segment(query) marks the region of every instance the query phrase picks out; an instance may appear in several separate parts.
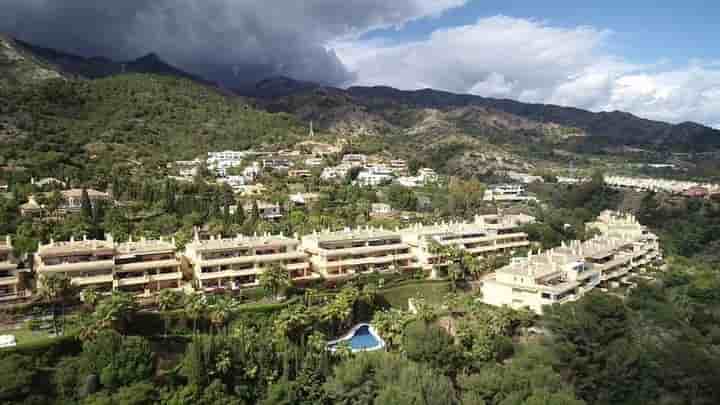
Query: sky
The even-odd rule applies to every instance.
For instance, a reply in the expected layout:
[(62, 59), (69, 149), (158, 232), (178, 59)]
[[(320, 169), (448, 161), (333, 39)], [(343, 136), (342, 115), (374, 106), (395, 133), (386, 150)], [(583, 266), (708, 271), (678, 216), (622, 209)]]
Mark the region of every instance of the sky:
[(597, 111), (623, 110), (647, 118), (672, 122), (695, 121), (720, 129), (720, 49), (715, 43), (720, 34), (720, 1), (612, 0), (585, 2), (562, 0), (179, 0), (0, 0), (0, 30), (35, 44), (52, 47), (86, 56), (103, 56), (125, 61), (152, 52), (183, 69), (233, 87), (244, 85), (276, 74), (343, 87), (354, 85), (385, 85), (405, 89), (429, 88), (530, 102), (558, 104)]

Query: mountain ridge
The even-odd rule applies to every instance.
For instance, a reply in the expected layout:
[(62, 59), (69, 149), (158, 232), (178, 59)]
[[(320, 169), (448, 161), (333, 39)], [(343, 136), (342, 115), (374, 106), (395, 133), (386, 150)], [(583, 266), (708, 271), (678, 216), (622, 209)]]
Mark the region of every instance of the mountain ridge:
[[(651, 146), (662, 149), (690, 150), (720, 147), (720, 131), (695, 122), (686, 122), (674, 124), (643, 118), (624, 111), (608, 111), (594, 112), (574, 107), (536, 103), (526, 103), (510, 99), (499, 99), (432, 89), (402, 90), (387, 86), (351, 86), (345, 89), (316, 84), (312, 86), (305, 82), (301, 85), (294, 85), (287, 82), (288, 78), (283, 78), (283, 88), (288, 89), (286, 93), (278, 95), (244, 93), (240, 95), (256, 98), (259, 104), (271, 110), (295, 113), (289, 100), (314, 93), (321, 97), (334, 93), (338, 98), (345, 98), (347, 102), (358, 107), (375, 109), (403, 105), (409, 108), (422, 109), (427, 108), (444, 110), (474, 106), (484, 107), (494, 111), (502, 112), (540, 123), (578, 129), (596, 141), (633, 146)], [(266, 80), (262, 81), (264, 87), (274, 87)], [(317, 113), (316, 119), (322, 123), (322, 114)], [(300, 108), (307, 109), (306, 105)]]

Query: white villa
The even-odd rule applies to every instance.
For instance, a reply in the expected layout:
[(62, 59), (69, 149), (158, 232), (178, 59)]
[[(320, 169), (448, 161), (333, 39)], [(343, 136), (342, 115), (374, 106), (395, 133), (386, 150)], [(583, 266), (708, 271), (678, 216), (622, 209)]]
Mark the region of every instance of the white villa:
[(376, 165), (372, 166), (368, 166), (357, 175), (356, 184), (361, 185), (359, 186), (374, 187), (392, 181), (395, 176), (392, 169), (383, 165)]
[(511, 202), (532, 201), (536, 201), (536, 197), (528, 196), (526, 188), (524, 184), (500, 184), (489, 187), (485, 192), (483, 199), (486, 201)]

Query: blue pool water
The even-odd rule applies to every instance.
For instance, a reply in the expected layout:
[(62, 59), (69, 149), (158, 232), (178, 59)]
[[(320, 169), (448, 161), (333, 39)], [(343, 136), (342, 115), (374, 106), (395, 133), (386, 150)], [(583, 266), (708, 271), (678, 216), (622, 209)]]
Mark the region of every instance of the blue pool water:
[(365, 351), (376, 350), (384, 347), (384, 342), (370, 330), (370, 326), (366, 324), (362, 324), (355, 329), (351, 336), (329, 343), (328, 348), (333, 351), (339, 344), (345, 341), (349, 341), (351, 348), (354, 352), (359, 351)]

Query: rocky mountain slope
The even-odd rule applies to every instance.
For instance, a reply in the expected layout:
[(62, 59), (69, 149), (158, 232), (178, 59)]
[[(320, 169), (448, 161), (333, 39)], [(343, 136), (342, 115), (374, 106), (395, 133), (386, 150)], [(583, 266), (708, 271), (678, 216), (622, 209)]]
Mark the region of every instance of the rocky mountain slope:
[(36, 59), (49, 64), (65, 75), (91, 79), (103, 78), (124, 73), (146, 73), (179, 77), (207, 84), (212, 84), (198, 76), (188, 73), (162, 60), (158, 54), (150, 53), (134, 60), (124, 61), (115, 61), (101, 57), (85, 57), (35, 45), (16, 39), (11, 39), (15, 48), (26, 54), (31, 55)]
[[(431, 128), (462, 131), (491, 137), (507, 131), (529, 135), (541, 134), (559, 139), (572, 138), (572, 142), (598, 145), (647, 147), (658, 150), (693, 151), (708, 151), (720, 147), (720, 131), (694, 123), (671, 124), (639, 118), (631, 114), (617, 111), (597, 113), (574, 108), (551, 105), (523, 103), (511, 100), (457, 94), (429, 89), (413, 91), (404, 91), (388, 87), (351, 87), (346, 90), (306, 84), (294, 85), (283, 77), (283, 93), (269, 96), (259, 88), (243, 94), (256, 97), (258, 104), (271, 111), (282, 111), (295, 114), (304, 119), (312, 119), (331, 131), (340, 131), (350, 135), (369, 134), (402, 128), (414, 133), (427, 126), (428, 112), (439, 120), (430, 119)], [(274, 88), (265, 80), (262, 87)]]

